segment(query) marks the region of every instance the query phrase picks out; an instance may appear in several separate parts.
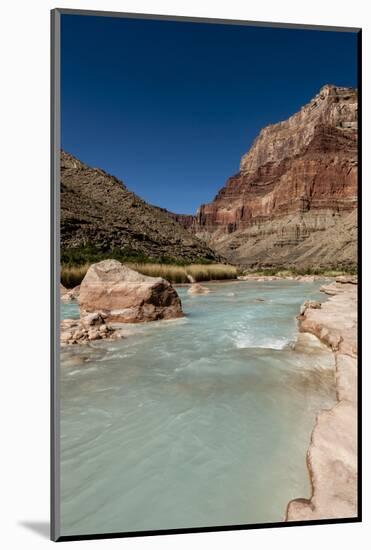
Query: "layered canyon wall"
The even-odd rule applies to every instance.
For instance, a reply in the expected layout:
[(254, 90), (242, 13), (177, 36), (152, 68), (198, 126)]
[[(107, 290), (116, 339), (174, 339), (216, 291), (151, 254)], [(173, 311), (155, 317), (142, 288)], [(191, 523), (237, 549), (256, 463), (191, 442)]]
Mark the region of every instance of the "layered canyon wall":
[(239, 172), (230, 178), (211, 203), (201, 205), (191, 224), (188, 216), (184, 225), (230, 261), (246, 266), (347, 267), (357, 265), (357, 93), (355, 89), (325, 85), (313, 99), (298, 112), (285, 121), (265, 127), (258, 136), (249, 151), (242, 157)]

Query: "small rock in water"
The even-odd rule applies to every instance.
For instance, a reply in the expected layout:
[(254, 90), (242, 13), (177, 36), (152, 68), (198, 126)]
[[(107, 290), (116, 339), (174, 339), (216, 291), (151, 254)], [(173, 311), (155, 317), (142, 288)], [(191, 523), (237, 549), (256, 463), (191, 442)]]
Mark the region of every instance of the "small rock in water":
[(116, 338), (121, 336), (115, 329), (105, 323), (104, 316), (98, 313), (85, 316), (81, 319), (64, 319), (61, 323), (61, 335), (60, 337), (62, 345), (81, 344), (95, 340)]
[(208, 288), (203, 286), (198, 283), (193, 283), (188, 290), (188, 294), (191, 295), (196, 295), (207, 294), (211, 291)]
[(106, 316), (103, 312), (97, 312), (95, 313), (88, 314), (81, 318), (81, 322), (83, 326), (87, 328), (93, 326), (100, 326), (104, 324)]
[(65, 302), (69, 302), (78, 300), (80, 288), (80, 284), (72, 289), (68, 289), (61, 284), (60, 285), (60, 293), (61, 301)]
[(302, 282), (314, 282), (315, 280), (315, 276), (311, 275), (302, 275), (304, 276), (299, 276), (295, 279)]

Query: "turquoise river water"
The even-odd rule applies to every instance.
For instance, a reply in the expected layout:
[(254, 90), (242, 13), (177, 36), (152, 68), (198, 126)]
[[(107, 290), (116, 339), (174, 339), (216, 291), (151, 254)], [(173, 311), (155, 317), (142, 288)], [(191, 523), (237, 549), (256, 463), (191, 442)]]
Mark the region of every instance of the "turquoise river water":
[[(316, 414), (321, 408), (330, 407), (334, 400), (333, 371), (323, 368), (329, 354), (320, 347), (309, 352), (292, 348), (297, 336), (296, 316), (304, 299), (325, 299), (319, 291), (322, 282), (273, 281), (269, 282), (238, 282), (209, 284), (210, 294), (190, 297), (186, 288), (178, 288), (186, 317), (177, 320), (125, 326), (127, 337), (121, 340), (97, 342), (88, 346), (71, 346), (61, 350), (61, 529), (63, 535), (168, 529), (245, 524), (282, 521), (290, 498), (310, 496), (310, 487), (305, 458)], [(77, 304), (62, 304), (62, 317), (78, 316)]]

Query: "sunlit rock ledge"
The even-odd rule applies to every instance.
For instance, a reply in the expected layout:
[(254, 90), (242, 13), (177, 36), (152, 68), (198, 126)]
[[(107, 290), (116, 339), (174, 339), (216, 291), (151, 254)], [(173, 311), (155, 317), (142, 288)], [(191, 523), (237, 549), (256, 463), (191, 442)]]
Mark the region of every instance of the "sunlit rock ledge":
[(341, 518), (353, 518), (357, 516), (357, 285), (355, 279), (338, 278), (336, 282), (325, 286), (320, 289), (331, 297), (318, 308), (308, 306), (303, 308), (299, 317), (299, 328), (301, 332), (314, 334), (333, 351), (335, 358), (337, 403), (329, 410), (323, 410), (318, 414), (312, 434), (307, 456), (307, 462), (312, 488), (312, 493), (310, 499), (298, 498), (289, 502), (286, 513), (286, 521), (300, 521)]

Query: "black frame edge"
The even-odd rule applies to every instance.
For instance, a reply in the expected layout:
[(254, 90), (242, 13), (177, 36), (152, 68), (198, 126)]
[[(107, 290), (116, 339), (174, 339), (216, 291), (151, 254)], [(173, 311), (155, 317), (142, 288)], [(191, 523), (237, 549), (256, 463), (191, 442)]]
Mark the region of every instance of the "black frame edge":
[(191, 528), (141, 531), (125, 532), (119, 532), (79, 535), (64, 535), (59, 537), (55, 542), (62, 542), (86, 540), (95, 540), (121, 538), (128, 538), (152, 536), (162, 536), (182, 534), (193, 534), (225, 531), (223, 532), (234, 531), (279, 528), (316, 526), (323, 525), (339, 524), (358, 523), (362, 521), (358, 516), (354, 518), (344, 518), (317, 520), (301, 521), (269, 523), (242, 525), (234, 525)]
[(180, 16), (169, 14), (156, 14), (128, 12), (122, 12), (66, 8), (56, 8), (59, 14), (109, 17), (143, 19), (201, 23), (223, 24), (262, 27), (313, 30), (341, 32), (357, 32), (361, 29), (358, 27), (341, 27), (326, 25), (304, 24), (300, 24), (280, 22), (268, 22), (233, 19), (228, 19), (186, 16)]
[(357, 272), (358, 276), (357, 297), (357, 319), (358, 323), (357, 340), (358, 353), (357, 366), (357, 460), (358, 478), (357, 493), (358, 513), (359, 521), (362, 521), (362, 508), (363, 504), (362, 481), (363, 474), (362, 469), (362, 373), (363, 369), (362, 352), (362, 287), (363, 283), (362, 274), (362, 29), (359, 29), (357, 39), (357, 74), (358, 96), (358, 161), (357, 184), (358, 203), (357, 212), (357, 237), (358, 267)]

